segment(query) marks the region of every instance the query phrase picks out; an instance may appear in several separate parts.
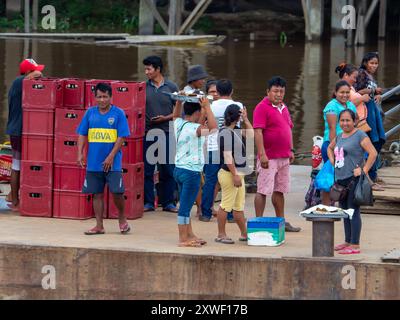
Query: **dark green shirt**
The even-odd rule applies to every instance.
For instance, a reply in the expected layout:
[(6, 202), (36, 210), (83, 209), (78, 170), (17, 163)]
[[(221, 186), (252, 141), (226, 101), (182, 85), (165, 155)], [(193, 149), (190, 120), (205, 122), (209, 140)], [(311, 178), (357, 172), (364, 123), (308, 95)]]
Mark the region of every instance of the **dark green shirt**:
[(171, 93), (179, 91), (177, 85), (171, 81), (164, 79), (164, 83), (158, 88), (149, 80), (147, 81), (146, 86), (146, 132), (152, 129), (158, 128), (163, 130), (165, 132), (169, 132), (169, 122), (164, 122), (160, 124), (150, 124), (151, 118), (161, 115), (165, 116), (171, 114), (175, 105), (175, 101), (171, 99), (168, 95), (163, 94), (162, 92), (167, 92)]

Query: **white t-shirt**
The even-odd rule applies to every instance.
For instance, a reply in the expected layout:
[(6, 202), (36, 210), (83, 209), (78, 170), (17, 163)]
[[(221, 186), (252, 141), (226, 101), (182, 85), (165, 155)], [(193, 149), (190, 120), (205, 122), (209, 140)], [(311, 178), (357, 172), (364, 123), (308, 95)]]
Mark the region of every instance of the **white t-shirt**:
[[(224, 114), (226, 109), (229, 105), (234, 104), (238, 105), (241, 109), (243, 109), (243, 105), (242, 103), (227, 99), (221, 99), (214, 101), (211, 105), (211, 109), (217, 122), (218, 126), (218, 128), (222, 128), (224, 124)], [(207, 150), (210, 151), (217, 151), (218, 149), (218, 132), (212, 134), (207, 137)], [(238, 126), (240, 127), (240, 125), (238, 122)]]

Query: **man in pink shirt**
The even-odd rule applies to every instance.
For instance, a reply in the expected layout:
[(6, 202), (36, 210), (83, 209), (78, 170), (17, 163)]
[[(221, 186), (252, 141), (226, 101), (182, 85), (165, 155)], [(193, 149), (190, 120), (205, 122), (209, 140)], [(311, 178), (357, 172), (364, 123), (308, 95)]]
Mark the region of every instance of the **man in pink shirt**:
[[(255, 133), (255, 142), (258, 150), (257, 163), (257, 193), (255, 197), (255, 208), (257, 217), (262, 217), (266, 203), (266, 196), (272, 196), (272, 202), (277, 217), (284, 217), (284, 194), (289, 192), (290, 188), (290, 176), (289, 169), (290, 165), (294, 160), (292, 133), (293, 124), (287, 106), (282, 102), (285, 94), (286, 82), (283, 78), (278, 76), (270, 79), (268, 83), (267, 96), (256, 106), (253, 116), (253, 125)], [(287, 221), (285, 224), (285, 230), (289, 232), (298, 232), (302, 229), (291, 226)]]

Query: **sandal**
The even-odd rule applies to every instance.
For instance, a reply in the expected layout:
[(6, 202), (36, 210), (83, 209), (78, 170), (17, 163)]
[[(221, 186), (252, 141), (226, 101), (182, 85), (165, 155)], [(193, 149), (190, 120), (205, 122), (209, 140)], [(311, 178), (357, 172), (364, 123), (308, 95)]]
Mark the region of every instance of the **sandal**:
[(361, 253), (360, 249), (353, 248), (351, 247), (346, 247), (348, 248), (344, 248), (344, 249), (339, 251), (338, 253), (341, 254), (359, 254)]
[(200, 243), (195, 240), (191, 240), (184, 242), (180, 242), (178, 246), (181, 247), (194, 247), (198, 248), (202, 246)]
[(102, 229), (95, 227), (91, 228), (93, 229), (89, 229), (89, 230), (84, 232), (85, 235), (90, 235), (105, 234), (105, 230), (103, 227)]
[(119, 225), (120, 231), (123, 235), (124, 234), (128, 233), (131, 229), (129, 224), (128, 223), (128, 222), (123, 223), (125, 224), (121, 224)]
[(233, 244), (235, 243), (231, 238), (227, 237), (217, 237), (216, 239), (215, 237), (215, 242), (217, 242), (225, 244)]
[(335, 252), (336, 251), (339, 251), (344, 249), (348, 247), (350, 245), (348, 244), (341, 244), (334, 247)]
[(384, 187), (377, 183), (373, 183), (372, 186), (372, 190), (375, 191), (385, 191)]
[(194, 240), (200, 244), (200, 245), (204, 245), (207, 244), (207, 241), (203, 240), (205, 239), (198, 238)]
[(172, 204), (167, 205), (164, 209), (163, 207), (163, 211), (176, 213), (178, 212), (178, 208), (174, 205)]
[(249, 239), (246, 237), (241, 237), (243, 236), (239, 237), (239, 239), (237, 240), (242, 241), (246, 241)]

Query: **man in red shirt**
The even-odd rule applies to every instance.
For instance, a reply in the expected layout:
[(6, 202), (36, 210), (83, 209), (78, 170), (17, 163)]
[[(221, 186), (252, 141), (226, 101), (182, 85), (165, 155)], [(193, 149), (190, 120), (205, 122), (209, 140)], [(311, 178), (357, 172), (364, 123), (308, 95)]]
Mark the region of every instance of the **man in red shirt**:
[[(277, 217), (284, 217), (284, 194), (289, 192), (290, 188), (290, 175), (289, 168), (294, 159), (292, 133), (293, 124), (287, 106), (282, 102), (285, 94), (286, 82), (283, 78), (278, 76), (270, 79), (268, 83), (267, 96), (256, 106), (253, 116), (253, 125), (255, 133), (255, 142), (258, 150), (257, 163), (257, 193), (255, 197), (255, 208), (257, 217), (262, 217), (266, 203), (266, 196), (272, 195), (272, 202)], [(285, 230), (289, 232), (298, 232), (302, 229), (291, 226), (287, 221), (285, 224)]]

